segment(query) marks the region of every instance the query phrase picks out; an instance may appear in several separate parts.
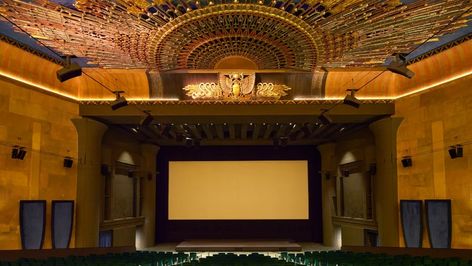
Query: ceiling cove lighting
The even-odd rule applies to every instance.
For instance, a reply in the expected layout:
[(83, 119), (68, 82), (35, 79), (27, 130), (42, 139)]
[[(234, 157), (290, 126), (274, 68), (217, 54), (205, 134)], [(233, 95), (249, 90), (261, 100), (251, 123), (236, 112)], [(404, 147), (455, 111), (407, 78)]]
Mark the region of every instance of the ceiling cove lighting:
[(7, 78), (24, 84), (33, 87), (34, 87), (63, 97), (77, 101), (81, 100), (77, 97), (73, 95), (66, 93), (61, 92), (57, 90), (51, 88), (47, 86), (42, 85), (35, 82), (29, 81), (21, 77), (0, 70), (0, 76), (6, 77)]

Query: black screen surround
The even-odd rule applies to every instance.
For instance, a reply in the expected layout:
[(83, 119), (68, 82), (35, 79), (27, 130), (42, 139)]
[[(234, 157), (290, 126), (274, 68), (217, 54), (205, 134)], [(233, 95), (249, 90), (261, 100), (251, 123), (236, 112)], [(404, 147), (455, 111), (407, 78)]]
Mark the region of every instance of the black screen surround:
[[(321, 161), (319, 153), (314, 146), (292, 146), (284, 147), (262, 146), (206, 146), (197, 148), (175, 147), (164, 147), (160, 149), (157, 159), (156, 206), (156, 243), (169, 242), (176, 242), (191, 239), (291, 239), (297, 241), (322, 242), (322, 206), (320, 166)], [(309, 220), (168, 220), (168, 161), (237, 161), (239, 160), (306, 160), (308, 164)]]

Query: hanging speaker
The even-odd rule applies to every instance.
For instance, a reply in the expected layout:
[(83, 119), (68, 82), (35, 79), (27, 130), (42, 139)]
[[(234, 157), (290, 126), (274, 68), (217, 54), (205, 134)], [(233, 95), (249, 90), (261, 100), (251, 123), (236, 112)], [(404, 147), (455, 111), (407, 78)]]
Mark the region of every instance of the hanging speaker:
[(41, 249), (43, 244), (46, 220), (46, 200), (20, 200), (20, 232), (22, 248), (25, 249)]

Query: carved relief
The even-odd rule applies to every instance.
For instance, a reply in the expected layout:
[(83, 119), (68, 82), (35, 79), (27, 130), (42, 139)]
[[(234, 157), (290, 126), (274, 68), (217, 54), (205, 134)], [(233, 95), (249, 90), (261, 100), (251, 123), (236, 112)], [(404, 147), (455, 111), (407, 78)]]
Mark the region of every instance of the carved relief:
[(212, 99), (217, 100), (246, 100), (269, 99), (273, 99), (277, 100), (284, 96), (288, 95), (287, 91), (292, 90), (288, 86), (269, 83), (258, 83), (256, 88), (254, 85), (255, 83), (255, 73), (219, 73), (219, 84), (213, 83), (204, 83), (187, 85), (183, 89), (188, 96), (195, 100), (199, 99), (206, 100)]

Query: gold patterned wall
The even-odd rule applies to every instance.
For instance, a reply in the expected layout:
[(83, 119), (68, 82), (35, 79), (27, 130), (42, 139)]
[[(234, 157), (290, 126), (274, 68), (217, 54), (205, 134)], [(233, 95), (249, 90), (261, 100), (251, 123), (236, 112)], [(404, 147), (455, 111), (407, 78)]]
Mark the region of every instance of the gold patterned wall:
[[(57, 98), (25, 87), (0, 78), (0, 210), (0, 249), (21, 249), (19, 229), (19, 200), (36, 200), (40, 199), (48, 201), (47, 212), (47, 221), (44, 248), (51, 248), (51, 233), (50, 228), (51, 200), (76, 200), (77, 158), (77, 134), (70, 118), (78, 115), (78, 104)], [(24, 160), (13, 160), (10, 156), (13, 145), (19, 145), (25, 147), (27, 152)], [(73, 168), (63, 168), (63, 160), (66, 155), (74, 158)], [(74, 246), (74, 233), (70, 244)]]
[[(397, 141), (397, 158), (410, 155), (414, 166), (407, 168), (403, 168), (400, 161), (397, 162), (398, 180), (398, 199), (452, 199), (452, 248), (472, 248), (472, 186), (470, 181), (472, 177), (472, 145), (472, 116), (469, 115), (472, 110), (470, 102), (472, 95), (470, 88), (472, 81), (472, 77), (470, 76), (441, 86), (421, 94), (403, 98), (396, 101), (396, 115), (404, 118), (398, 130)], [(463, 158), (450, 159), (448, 152), (448, 147), (457, 144), (463, 144), (464, 154)], [(429, 247), (427, 231), (424, 231), (423, 246)], [(403, 239), (399, 242), (403, 245)]]
[(22, 1), (18, 0), (4, 0), (0, 7), (0, 12), (33, 36), (62, 54), (71, 54), (88, 59), (90, 64), (113, 68), (148, 68), (162, 70), (203, 68), (210, 69), (220, 60), (228, 56), (241, 56), (257, 63), (258, 68), (279, 69), (283, 68), (311, 70), (317, 67), (339, 67), (362, 66), (369, 67), (381, 65), (389, 55), (397, 52), (406, 53), (441, 29), (446, 28), (440, 35), (450, 33), (466, 25), (468, 19), (460, 19), (449, 25), (451, 20), (472, 6), (470, 1), (453, 0), (449, 1), (420, 0), (410, 4), (403, 4), (398, 0), (307, 1), (277, 0), (218, 0), (132, 1), (78, 0), (71, 6), (63, 6), (49, 0)]

